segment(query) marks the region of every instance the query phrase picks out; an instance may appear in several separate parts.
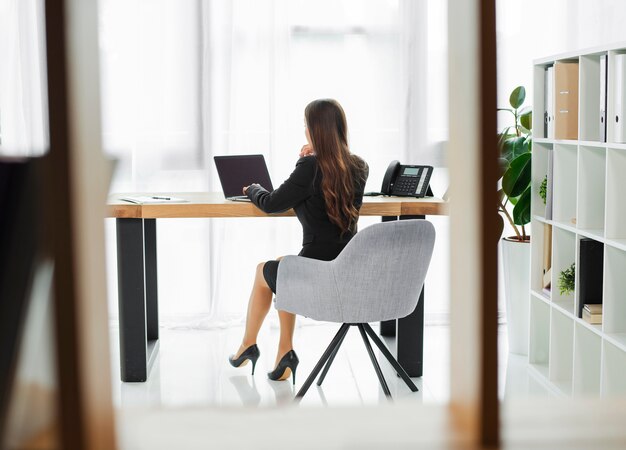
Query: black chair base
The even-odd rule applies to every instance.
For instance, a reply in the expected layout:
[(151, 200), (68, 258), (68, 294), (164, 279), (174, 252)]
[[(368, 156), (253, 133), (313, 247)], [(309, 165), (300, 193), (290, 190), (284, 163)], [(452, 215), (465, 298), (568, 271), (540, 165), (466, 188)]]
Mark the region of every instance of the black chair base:
[(298, 401), (304, 396), (319, 373), (323, 370), (316, 385), (321, 386), (340, 347), (351, 325), (352, 326), (357, 326), (375, 370), (384, 393), (391, 400), (391, 395), (388, 386), (375, 356), (368, 337), (370, 338), (393, 367), (396, 372), (405, 382), (412, 392), (418, 392), (417, 388), (406, 372), (393, 356), (386, 346), (376, 334), (369, 324), (365, 323), (350, 324), (344, 323), (340, 328), (309, 376), (297, 394), (295, 400)]

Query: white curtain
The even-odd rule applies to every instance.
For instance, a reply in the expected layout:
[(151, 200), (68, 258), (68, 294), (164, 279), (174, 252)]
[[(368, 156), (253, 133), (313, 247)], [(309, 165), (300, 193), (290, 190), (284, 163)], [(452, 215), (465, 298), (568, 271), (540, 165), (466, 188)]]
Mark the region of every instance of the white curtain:
[[(371, 167), (367, 190), (379, 190), (384, 171), (391, 160), (442, 165), (442, 145), (447, 133), (445, 121), (446, 90), (445, 67), (445, 3), (438, 0), (210, 0), (206, 1), (140, 0), (101, 0), (101, 27), (104, 146), (121, 160), (113, 191), (158, 190), (222, 190), (213, 162), (214, 155), (263, 153), (276, 187), (289, 175), (305, 142), (303, 110), (310, 100), (326, 97), (336, 98), (346, 110), (352, 151), (364, 157)], [(200, 328), (222, 326), (243, 320), (256, 264), (281, 255), (297, 253), (301, 247), (301, 227), (293, 218), (164, 220), (158, 222), (160, 312), (164, 324)], [(116, 316), (115, 222), (108, 220), (109, 273), (112, 317)], [(447, 312), (447, 288), (433, 294), (426, 313)], [(443, 241), (438, 263), (446, 266), (434, 272), (447, 272), (447, 249)], [(447, 186), (444, 170), (438, 178), (440, 196)], [(360, 227), (381, 220), (362, 217)], [(439, 102), (434, 112), (426, 105), (433, 100)], [(448, 231), (442, 218), (442, 237)]]
[(42, 0), (0, 0), (0, 156), (31, 156), (43, 154), (48, 146), (47, 102), (45, 68), (45, 54)]

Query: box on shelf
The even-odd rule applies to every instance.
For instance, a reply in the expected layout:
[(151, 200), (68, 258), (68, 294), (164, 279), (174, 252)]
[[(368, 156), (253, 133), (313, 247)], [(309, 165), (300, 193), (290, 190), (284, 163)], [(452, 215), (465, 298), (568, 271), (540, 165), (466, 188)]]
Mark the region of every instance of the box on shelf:
[(554, 84), (555, 89), (554, 96), (555, 113), (554, 130), (556, 139), (570, 140), (574, 140), (578, 139), (578, 99), (579, 67), (578, 62), (556, 62), (554, 68)]

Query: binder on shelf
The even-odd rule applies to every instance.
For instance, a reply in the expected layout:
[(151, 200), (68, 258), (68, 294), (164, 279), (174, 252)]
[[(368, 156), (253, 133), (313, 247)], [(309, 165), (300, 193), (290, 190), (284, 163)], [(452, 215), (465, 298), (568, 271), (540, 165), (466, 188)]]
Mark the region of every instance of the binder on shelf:
[(554, 66), (550, 66), (545, 69), (544, 92), (545, 93), (544, 98), (544, 137), (551, 139), (555, 138), (554, 129), (554, 101), (555, 97), (554, 90)]
[(555, 106), (555, 116), (554, 125), (555, 139), (559, 139), (578, 140), (578, 95), (579, 73), (579, 66), (578, 62), (556, 62), (554, 68)]
[(626, 54), (619, 54), (615, 56), (615, 112), (614, 125), (613, 142), (618, 143), (626, 143), (626, 125), (623, 123), (626, 118)]
[(607, 142), (607, 89), (608, 59), (607, 55), (601, 55), (600, 58), (600, 122), (600, 134), (599, 138), (600, 142)]
[(553, 204), (552, 200), (553, 196), (553, 150), (547, 150), (547, 164), (548, 162), (547, 173), (546, 200), (545, 217), (546, 220), (552, 220), (552, 214)]
[(543, 249), (543, 288), (548, 288), (551, 284), (551, 275), (552, 253), (552, 226), (549, 224), (544, 224)]
[(604, 246), (601, 242), (586, 238), (580, 239), (579, 256), (579, 263), (577, 268), (579, 295), (579, 304), (578, 317), (582, 317), (582, 313), (584, 305), (595, 305), (602, 304), (603, 276), (603, 266)]

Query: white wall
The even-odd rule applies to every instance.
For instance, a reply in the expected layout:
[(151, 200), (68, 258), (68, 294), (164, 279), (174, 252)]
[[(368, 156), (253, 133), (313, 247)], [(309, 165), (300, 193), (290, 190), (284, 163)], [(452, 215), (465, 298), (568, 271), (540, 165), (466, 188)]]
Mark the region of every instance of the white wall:
[(498, 76), (498, 106), (508, 106), (508, 97), (511, 89), (520, 84), (527, 86), (529, 99), (532, 93), (532, 63), (534, 59), (559, 53), (618, 42), (626, 41), (626, 0), (497, 0)]

